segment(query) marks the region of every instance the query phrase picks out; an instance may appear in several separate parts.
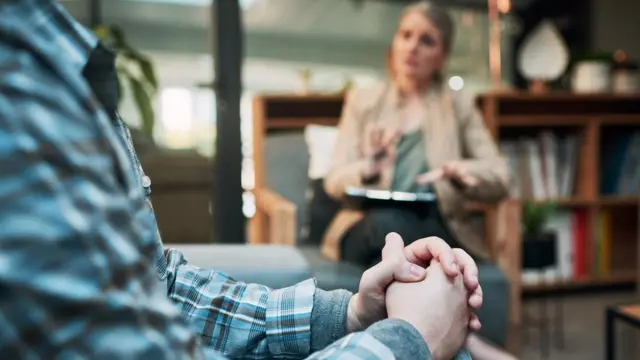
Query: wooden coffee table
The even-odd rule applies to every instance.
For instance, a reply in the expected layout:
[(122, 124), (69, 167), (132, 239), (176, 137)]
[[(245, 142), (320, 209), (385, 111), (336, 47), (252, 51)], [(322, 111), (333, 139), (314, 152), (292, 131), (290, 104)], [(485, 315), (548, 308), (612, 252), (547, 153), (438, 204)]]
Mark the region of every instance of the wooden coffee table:
[(615, 324), (616, 320), (621, 320), (640, 330), (640, 303), (637, 304), (621, 305), (609, 307), (606, 314), (606, 360), (616, 360), (616, 343)]

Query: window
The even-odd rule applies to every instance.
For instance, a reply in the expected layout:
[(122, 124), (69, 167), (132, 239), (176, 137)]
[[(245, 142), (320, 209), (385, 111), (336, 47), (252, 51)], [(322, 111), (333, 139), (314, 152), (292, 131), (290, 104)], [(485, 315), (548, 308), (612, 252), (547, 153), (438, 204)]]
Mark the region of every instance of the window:
[(164, 146), (173, 149), (195, 149), (207, 156), (212, 156), (214, 152), (215, 130), (215, 98), (211, 90), (205, 89), (179, 87), (163, 88), (159, 95), (158, 118), (159, 122), (156, 128), (155, 138)]

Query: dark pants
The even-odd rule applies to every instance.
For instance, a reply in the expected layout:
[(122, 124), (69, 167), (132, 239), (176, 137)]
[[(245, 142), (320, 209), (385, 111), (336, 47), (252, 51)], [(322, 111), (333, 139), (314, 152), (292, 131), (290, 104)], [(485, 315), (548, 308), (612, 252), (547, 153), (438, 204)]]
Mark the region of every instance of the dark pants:
[[(364, 218), (357, 223), (342, 237), (342, 260), (362, 265), (366, 269), (378, 263), (381, 258), (381, 251), (384, 246), (386, 235), (390, 232), (395, 232), (401, 235), (406, 245), (418, 239), (430, 236), (437, 236), (444, 240), (452, 247), (462, 247), (448, 229), (437, 209), (418, 212), (410, 209), (388, 208), (377, 208), (368, 210)], [(479, 259), (474, 259), (478, 265), (479, 271), (479, 281), (483, 288), (484, 300), (482, 308), (476, 311), (483, 325), (479, 333), (484, 339), (501, 346), (505, 346), (508, 328), (508, 310), (509, 289), (508, 282), (504, 274), (494, 265)]]
[(365, 217), (351, 227), (341, 240), (341, 252), (343, 260), (368, 267), (376, 264), (380, 261), (382, 248), (384, 247), (386, 235), (391, 232), (396, 232), (402, 237), (406, 245), (419, 239), (431, 236), (436, 236), (444, 240), (452, 247), (460, 247), (459, 243), (444, 224), (442, 217), (434, 205), (419, 211), (395, 207), (370, 209), (366, 212)]

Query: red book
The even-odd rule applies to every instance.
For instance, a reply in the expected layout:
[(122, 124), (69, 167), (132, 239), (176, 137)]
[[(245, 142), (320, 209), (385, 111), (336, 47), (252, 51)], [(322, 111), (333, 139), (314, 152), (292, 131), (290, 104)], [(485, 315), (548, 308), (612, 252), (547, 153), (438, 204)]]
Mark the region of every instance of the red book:
[(578, 210), (574, 210), (572, 218), (573, 250), (574, 248), (573, 270), (573, 274), (575, 279), (583, 278), (588, 275), (587, 262), (587, 248), (588, 250), (586, 234), (587, 218), (586, 210), (582, 209)]

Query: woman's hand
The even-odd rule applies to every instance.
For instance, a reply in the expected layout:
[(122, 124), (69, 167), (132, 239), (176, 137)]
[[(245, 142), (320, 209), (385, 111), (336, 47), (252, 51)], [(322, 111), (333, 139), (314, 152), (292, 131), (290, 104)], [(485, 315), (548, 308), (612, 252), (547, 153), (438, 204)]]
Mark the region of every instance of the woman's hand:
[(362, 155), (368, 161), (362, 171), (362, 179), (371, 179), (377, 177), (383, 169), (395, 165), (396, 155), (396, 145), (400, 134), (397, 128), (386, 126), (379, 124), (370, 123), (365, 127), (361, 149)]
[(478, 180), (474, 177), (470, 175), (463, 162), (457, 161), (452, 161), (440, 167), (420, 175), (416, 178), (416, 182), (421, 185), (428, 185), (440, 180), (450, 180), (463, 187), (472, 187), (478, 185)]

